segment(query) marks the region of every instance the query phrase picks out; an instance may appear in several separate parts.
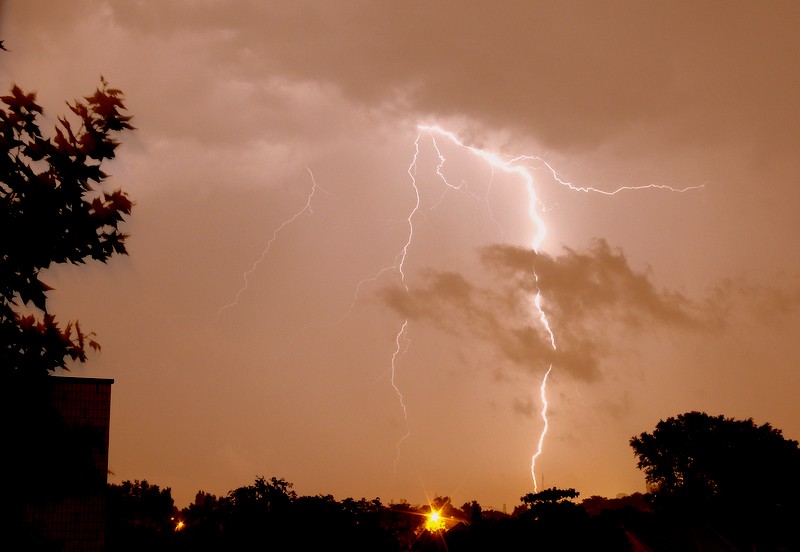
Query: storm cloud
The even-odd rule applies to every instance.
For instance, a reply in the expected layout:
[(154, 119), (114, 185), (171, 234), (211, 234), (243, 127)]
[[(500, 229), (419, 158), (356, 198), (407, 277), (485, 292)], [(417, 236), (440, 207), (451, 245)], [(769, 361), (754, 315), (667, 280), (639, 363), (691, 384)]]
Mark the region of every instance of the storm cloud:
[[(495, 245), (480, 249), (479, 256), (487, 280), (475, 282), (458, 273), (427, 270), (421, 283), (407, 290), (401, 286), (386, 287), (381, 293), (383, 300), (403, 317), (427, 322), (466, 339), (477, 337), (490, 343), (509, 361), (517, 367), (538, 372), (552, 363), (581, 379), (593, 380), (601, 376), (603, 360), (613, 353), (619, 342), (617, 334), (625, 334), (623, 341), (634, 340), (638, 334), (666, 331), (695, 331), (709, 327), (708, 315), (701, 312), (699, 306), (677, 292), (656, 288), (647, 272), (637, 272), (630, 265), (621, 250), (612, 248), (600, 238), (584, 250), (565, 248), (562, 254), (554, 256), (508, 245)], [(549, 334), (540, 320), (534, 301), (536, 293), (541, 293), (543, 310), (555, 336), (556, 350), (552, 348)]]

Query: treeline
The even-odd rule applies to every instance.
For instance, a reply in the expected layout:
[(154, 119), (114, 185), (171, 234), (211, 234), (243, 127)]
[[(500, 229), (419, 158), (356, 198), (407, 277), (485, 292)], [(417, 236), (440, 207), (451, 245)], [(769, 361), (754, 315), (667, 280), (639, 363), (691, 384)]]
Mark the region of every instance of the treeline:
[(231, 550), (264, 549), (301, 550), (408, 551), (448, 550), (454, 551), (535, 549), (540, 550), (631, 550), (625, 528), (625, 521), (647, 513), (648, 507), (642, 494), (615, 500), (593, 497), (580, 505), (571, 501), (579, 494), (573, 490), (550, 489), (525, 496), (511, 514), (484, 509), (474, 500), (456, 508), (448, 497), (436, 497), (430, 504), (412, 505), (406, 502), (383, 504), (380, 499), (345, 499), (338, 501), (330, 495), (299, 496), (285, 479), (257, 477), (253, 484), (237, 488), (220, 497), (200, 491), (191, 505), (180, 510), (175, 507), (170, 490), (144, 481), (130, 481), (108, 486), (106, 546), (109, 552), (143, 550)]
[(383, 504), (379, 498), (335, 500), (331, 495), (299, 496), (285, 479), (262, 477), (221, 497), (199, 492), (191, 505), (178, 511), (169, 490), (142, 480), (107, 486), (107, 550), (111, 552), (141, 550), (247, 550), (251, 549), (385, 551), (573, 550), (634, 551), (800, 551), (800, 446), (772, 426), (691, 411), (659, 422), (653, 432), (632, 437), (630, 443), (648, 486), (648, 492), (615, 499), (593, 497), (580, 501), (576, 490), (552, 488), (520, 497), (520, 503), (510, 514), (484, 509), (475, 500), (455, 507), (448, 497), (438, 497), (425, 505)]

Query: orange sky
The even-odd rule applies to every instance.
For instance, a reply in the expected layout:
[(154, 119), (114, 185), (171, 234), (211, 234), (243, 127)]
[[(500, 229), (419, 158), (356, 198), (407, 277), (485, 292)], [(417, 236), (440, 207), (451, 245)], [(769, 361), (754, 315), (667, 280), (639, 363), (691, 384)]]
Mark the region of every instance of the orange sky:
[[(627, 440), (666, 417), (693, 409), (769, 423), (800, 439), (799, 254), (800, 41), (795, 28), (800, 8), (791, 2), (673, 2), (660, 6), (638, 2), (380, 2), (113, 1), (35, 2), (0, 1), (1, 81), (37, 91), (51, 124), (65, 109), (64, 100), (92, 93), (102, 75), (124, 94), (137, 131), (123, 138), (108, 186), (126, 189), (137, 204), (124, 230), (131, 234), (128, 259), (48, 270), (52, 311), (95, 332), (104, 349), (72, 374), (113, 378), (110, 480), (143, 479), (172, 488), (178, 505), (186, 505), (199, 489), (220, 494), (263, 475), (287, 478), (299, 493), (422, 501), (435, 493), (510, 509), (532, 486), (529, 463), (542, 427), (538, 386), (549, 364), (550, 428), (537, 469), (546, 484), (609, 496), (645, 489)], [(538, 256), (529, 249), (538, 231), (528, 212), (525, 184), (519, 176), (494, 170), (470, 152), (437, 137), (449, 188), (436, 172), (439, 159), (430, 134), (417, 132), (419, 123), (442, 125), (470, 145), (508, 156), (539, 156), (518, 164), (532, 173), (539, 202), (535, 211), (547, 230)], [(543, 161), (574, 185), (609, 191), (626, 186), (704, 187), (682, 193), (653, 189), (609, 195), (571, 191), (552, 178)], [(416, 197), (409, 170), (419, 136), (415, 177), (421, 200), (404, 266), (406, 292), (396, 264), (406, 242)], [(554, 353), (534, 313), (532, 267), (559, 350)], [(393, 377), (407, 408), (408, 439), (401, 404), (392, 384)], [(397, 353), (396, 337), (405, 319), (409, 322)]]

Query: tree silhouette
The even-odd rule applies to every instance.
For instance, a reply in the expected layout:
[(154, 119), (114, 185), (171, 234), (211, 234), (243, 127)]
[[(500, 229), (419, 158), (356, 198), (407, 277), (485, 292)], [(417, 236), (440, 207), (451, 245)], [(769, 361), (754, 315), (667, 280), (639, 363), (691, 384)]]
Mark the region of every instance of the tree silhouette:
[(106, 498), (107, 502), (107, 514), (106, 543), (108, 550), (119, 551), (136, 551), (146, 549), (153, 551), (171, 549), (174, 526), (173, 520), (175, 509), (170, 487), (162, 488), (145, 480), (125, 481), (118, 485), (111, 484), (107, 486)]
[[(101, 86), (90, 96), (67, 104), (74, 115), (73, 121), (60, 116), (52, 138), (43, 136), (38, 119), (43, 113), (34, 93), (26, 93), (15, 85), (9, 95), (0, 97), (0, 205), (0, 368), (4, 375), (40, 376), (66, 366), (67, 358), (85, 363), (87, 348), (99, 348), (92, 335), (83, 332), (78, 322), (68, 322), (62, 329), (47, 308), (47, 292), (52, 289), (40, 279), (40, 272), (54, 263), (80, 264), (91, 258), (104, 262), (114, 254), (126, 254), (125, 235), (118, 228), (124, 217), (130, 213), (132, 204), (124, 191), (104, 192), (101, 186), (108, 176), (101, 168), (102, 162), (115, 158), (115, 133), (132, 129), (119, 90), (110, 87), (101, 76)], [(39, 316), (31, 313), (31, 305), (43, 313)]]
[(546, 521), (552, 524), (552, 520), (558, 520), (560, 524), (564, 519), (585, 514), (584, 510), (571, 500), (577, 497), (581, 494), (572, 488), (564, 489), (553, 487), (534, 493), (528, 493), (520, 498), (521, 502), (528, 505), (528, 512), (523, 512), (520, 517)]
[(464, 503), (461, 508), (461, 514), (464, 521), (471, 522), (477, 522), (481, 520), (482, 516), (482, 507), (477, 501), (473, 500), (473, 501)]
[(631, 439), (630, 443), (638, 459), (638, 467), (643, 470), (656, 502), (662, 505), (676, 500), (683, 509), (688, 503), (706, 505), (717, 503), (758, 503), (760, 507), (768, 506), (777, 507), (797, 500), (798, 471), (800, 467), (800, 452), (797, 441), (785, 439), (780, 431), (769, 424), (757, 425), (750, 419), (742, 421), (698, 412), (690, 412), (658, 423), (652, 434), (645, 433)]
[(797, 441), (784, 438), (781, 431), (768, 424), (756, 425), (752, 419), (740, 420), (698, 412), (690, 412), (659, 422), (652, 434), (643, 433), (629, 441), (638, 459), (638, 467), (644, 471), (651, 493), (651, 502), (657, 512), (711, 524), (730, 535), (731, 539), (747, 545), (786, 542), (787, 535), (783, 533), (800, 512), (800, 449)]
[(528, 493), (520, 498), (521, 502), (528, 504), (532, 507), (541, 504), (555, 504), (560, 502), (576, 498), (581, 494), (573, 488), (563, 489), (553, 487), (534, 493)]
[[(283, 479), (258, 477), (253, 484), (240, 487), (219, 498), (203, 492), (197, 493), (194, 503), (182, 511), (176, 518), (183, 522), (182, 529), (175, 532), (172, 550), (210, 551), (223, 550), (329, 550), (342, 549), (354, 551), (397, 550), (397, 538), (407, 532), (413, 536), (413, 530), (406, 530), (404, 525), (397, 526), (398, 517), (382, 505), (379, 499), (368, 500), (347, 498), (340, 502), (331, 495), (299, 496), (292, 489), (292, 484)], [(422, 518), (420, 514), (415, 511), (406, 517)]]

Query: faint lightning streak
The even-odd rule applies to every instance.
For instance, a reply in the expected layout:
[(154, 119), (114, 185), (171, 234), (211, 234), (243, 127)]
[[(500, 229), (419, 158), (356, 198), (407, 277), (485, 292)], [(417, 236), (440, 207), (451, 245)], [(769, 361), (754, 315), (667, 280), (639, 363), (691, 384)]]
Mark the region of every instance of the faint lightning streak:
[(261, 255), (253, 264), (251, 268), (243, 273), (244, 285), (240, 288), (232, 302), (221, 307), (218, 311), (215, 320), (218, 321), (223, 311), (238, 304), (239, 299), (249, 286), (249, 278), (256, 270), (259, 264), (264, 261), (273, 244), (277, 239), (278, 235), (289, 225), (297, 219), (305, 212), (313, 213), (312, 201), (319, 187), (316, 182), (313, 173), (309, 167), (306, 167), (312, 182), (312, 188), (306, 199), (306, 203), (302, 208), (289, 218), (285, 220), (274, 230)]
[[(344, 320), (352, 311), (359, 297), (361, 288), (365, 283), (377, 281), (383, 274), (393, 271), (397, 271), (400, 275), (401, 283), (407, 293), (409, 290), (405, 280), (405, 275), (404, 268), (409, 249), (413, 240), (414, 228), (413, 221), (420, 208), (421, 200), (420, 195), (415, 176), (417, 159), (420, 151), (419, 146), (420, 135), (417, 135), (415, 142), (415, 152), (407, 171), (411, 180), (413, 189), (415, 193), (415, 201), (414, 205), (406, 219), (408, 227), (408, 234), (405, 243), (399, 252), (395, 255), (393, 265), (381, 268), (376, 274), (364, 278), (357, 283), (354, 294), (353, 300), (345, 313), (338, 319), (337, 324)], [(444, 163), (444, 158), (440, 156), (441, 162)]]
[(504, 231), (502, 226), (499, 222), (495, 217), (492, 210), (489, 199), (489, 196), (492, 190), (494, 179), (494, 175), (495, 173), (493, 165), (491, 168), (491, 175), (486, 191), (484, 195), (484, 204), (486, 208), (489, 217), (498, 229), (501, 239), (502, 239), (504, 235)]
[(420, 204), (420, 195), (415, 176), (417, 159), (419, 154), (419, 142), (420, 136), (418, 133), (415, 143), (415, 152), (411, 163), (407, 171), (411, 179), (411, 183), (415, 193), (415, 203), (407, 218), (408, 228), (408, 237), (399, 255), (400, 259), (396, 266), (401, 278), (401, 282), (408, 293), (408, 287), (405, 280), (405, 276), (404, 267), (410, 246), (413, 240), (414, 231), (413, 218), (419, 210)]
[(362, 286), (369, 282), (376, 282), (383, 274), (397, 269), (397, 265), (395, 265), (382, 268), (376, 273), (371, 276), (366, 277), (359, 281), (356, 286), (353, 294), (353, 298), (348, 308), (337, 320), (334, 324), (337, 325), (344, 321), (348, 317), (355, 307), (359, 298)]
[(604, 190), (588, 186), (577, 186), (568, 181), (564, 180), (554, 168), (540, 157), (532, 156), (519, 156), (511, 160), (510, 164), (520, 160), (533, 160), (541, 162), (549, 171), (555, 181), (573, 191), (588, 193), (595, 193), (603, 195), (612, 196), (625, 191), (634, 191), (652, 189), (658, 189), (681, 193), (705, 188), (705, 184), (680, 188), (676, 188), (668, 185), (660, 184), (650, 184), (635, 186), (623, 186), (610, 190)]
[(396, 455), (394, 465), (394, 475), (396, 478), (398, 464), (400, 459), (401, 447), (402, 442), (410, 436), (410, 429), (408, 421), (408, 414), (405, 402), (404, 397), (396, 383), (396, 362), (401, 350), (401, 340), (405, 335), (409, 320), (407, 318), (403, 323), (395, 338), (396, 347), (391, 358), (391, 384), (398, 397), (403, 413), (406, 429), (406, 433), (396, 442)]
[[(414, 237), (414, 220), (420, 209), (421, 201), (420, 192), (416, 178), (417, 162), (420, 152), (420, 143), (421, 133), (418, 133), (414, 142), (414, 153), (407, 170), (414, 193), (414, 203), (406, 219), (408, 231), (406, 239), (401, 249), (395, 257), (393, 265), (382, 269), (372, 276), (361, 280), (356, 287), (354, 299), (349, 308), (339, 320), (340, 321), (347, 317), (354, 307), (363, 284), (374, 281), (388, 271), (396, 270), (399, 274), (401, 283), (405, 291), (410, 292), (406, 280), (405, 265)], [(391, 385), (398, 397), (403, 414), (406, 432), (396, 443), (396, 456), (394, 464), (394, 474), (396, 478), (401, 451), (401, 445), (410, 435), (410, 428), (408, 420), (408, 414), (403, 395), (396, 382), (396, 373), (398, 357), (401, 351), (401, 340), (405, 337), (409, 322), (407, 317), (402, 324), (395, 338), (396, 347), (391, 357)], [(438, 157), (437, 174), (448, 188), (460, 190), (460, 186), (451, 185), (443, 174), (442, 169), (446, 160), (436, 142), (435, 138), (431, 135), (433, 145)]]

